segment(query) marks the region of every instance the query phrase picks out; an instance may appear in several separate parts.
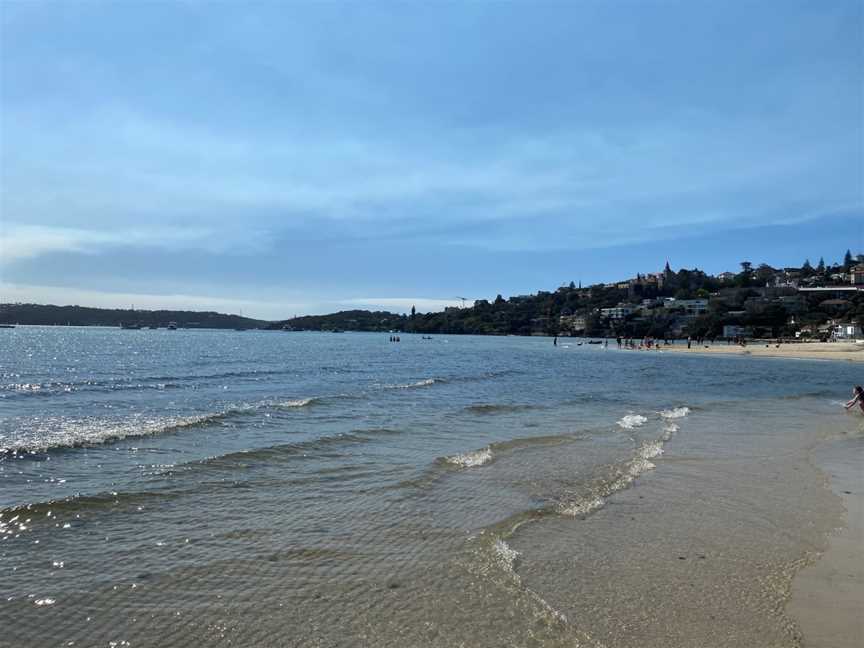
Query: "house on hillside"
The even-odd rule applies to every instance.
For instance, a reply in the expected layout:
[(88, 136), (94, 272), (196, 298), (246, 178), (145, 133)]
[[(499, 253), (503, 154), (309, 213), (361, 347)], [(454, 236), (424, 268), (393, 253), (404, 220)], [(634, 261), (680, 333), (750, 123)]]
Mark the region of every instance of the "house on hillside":
[(860, 264), (853, 267), (850, 271), (850, 277), (852, 285), (864, 285), (864, 264)]
[(856, 322), (848, 322), (846, 323), (838, 323), (834, 324), (831, 334), (832, 338), (836, 340), (851, 341), (853, 340), (864, 339), (864, 333), (863, 335), (861, 325)]
[(636, 309), (633, 305), (622, 303), (613, 308), (604, 308), (600, 311), (602, 317), (614, 320), (621, 320), (633, 314)]

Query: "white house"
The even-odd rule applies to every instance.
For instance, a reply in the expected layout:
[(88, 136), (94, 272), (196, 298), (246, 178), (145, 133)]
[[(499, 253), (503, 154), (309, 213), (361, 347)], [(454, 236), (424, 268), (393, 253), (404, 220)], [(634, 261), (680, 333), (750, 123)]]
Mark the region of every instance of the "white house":
[(833, 338), (837, 340), (851, 340), (864, 339), (861, 326), (855, 322), (848, 323), (839, 323), (834, 325), (831, 333)]
[(619, 319), (623, 319), (631, 315), (636, 310), (632, 306), (625, 304), (620, 304), (613, 308), (603, 308), (600, 312), (603, 317), (615, 320)]
[(854, 285), (864, 285), (864, 265), (858, 265), (853, 267), (850, 271), (851, 283)]

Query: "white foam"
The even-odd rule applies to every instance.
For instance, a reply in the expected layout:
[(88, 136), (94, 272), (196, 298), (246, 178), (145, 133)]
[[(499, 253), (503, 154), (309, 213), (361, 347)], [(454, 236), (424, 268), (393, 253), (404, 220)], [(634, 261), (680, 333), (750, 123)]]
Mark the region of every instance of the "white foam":
[(434, 378), (430, 378), (412, 383), (406, 384), (395, 385), (395, 388), (402, 389), (408, 389), (427, 386), (431, 386), (437, 382)]
[(664, 442), (670, 440), (673, 435), (679, 431), (679, 426), (673, 423), (667, 423), (663, 429), (663, 434), (661, 438)]
[(650, 459), (663, 454), (663, 446), (662, 441), (657, 441), (645, 443), (640, 449), (639, 454), (643, 459)]
[(474, 467), (481, 466), (489, 462), (492, 458), (492, 452), (491, 448), (487, 447), (482, 449), (452, 456), (444, 458), (446, 462), (464, 467)]
[(690, 413), (690, 407), (674, 407), (670, 410), (663, 410), (659, 415), (666, 419), (675, 418), (683, 418)]
[(521, 553), (511, 548), (503, 539), (496, 539), (493, 548), (495, 559), (499, 566), (506, 571), (515, 574), (515, 561)]
[(318, 399), (311, 397), (308, 398), (298, 399), (291, 399), (279, 402), (278, 405), (279, 407), (290, 408), (297, 408), (306, 406), (312, 403)]
[(566, 504), (561, 504), (557, 509), (559, 513), (563, 515), (574, 516), (585, 515), (603, 507), (605, 503), (601, 497), (589, 498), (572, 503)]
[(628, 486), (644, 473), (657, 467), (650, 460), (663, 454), (663, 438), (654, 441), (647, 442), (641, 445), (633, 459), (620, 466), (618, 473), (612, 480), (600, 488), (593, 494), (587, 497), (581, 498), (573, 502), (562, 502), (555, 508), (559, 514), (576, 517), (582, 515), (586, 515), (605, 506), (605, 499)]
[(616, 423), (624, 429), (632, 429), (640, 427), (646, 423), (648, 419), (644, 416), (636, 414), (631, 414), (625, 416)]
[(674, 419), (686, 417), (690, 413), (690, 409), (687, 407), (678, 407), (672, 409), (659, 412), (661, 417), (667, 419)]

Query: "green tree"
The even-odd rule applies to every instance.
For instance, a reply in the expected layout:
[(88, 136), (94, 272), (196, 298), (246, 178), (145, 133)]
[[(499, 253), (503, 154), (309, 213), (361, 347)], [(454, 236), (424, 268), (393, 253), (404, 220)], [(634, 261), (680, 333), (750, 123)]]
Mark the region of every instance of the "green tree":
[(843, 268), (845, 272), (849, 271), (853, 265), (853, 258), (850, 250), (848, 248), (844, 257)]
[(826, 265), (823, 257), (820, 257), (818, 264), (816, 269), (819, 274), (824, 274), (825, 272)]

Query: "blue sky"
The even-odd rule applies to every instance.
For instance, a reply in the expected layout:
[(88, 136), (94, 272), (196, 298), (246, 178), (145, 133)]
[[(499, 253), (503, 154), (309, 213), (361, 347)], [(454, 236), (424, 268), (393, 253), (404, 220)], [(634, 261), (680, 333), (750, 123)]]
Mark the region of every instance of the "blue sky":
[(761, 2), (210, 3), (188, 2), (2, 2), (0, 12), (0, 300), (111, 306), (211, 308), (270, 318), (359, 307), (430, 310), (468, 299), (533, 292), (571, 281), (609, 281), (673, 264), (716, 272), (736, 268), (740, 260), (786, 265), (824, 256), (829, 263), (864, 247), (864, 11), (860, 2)]

